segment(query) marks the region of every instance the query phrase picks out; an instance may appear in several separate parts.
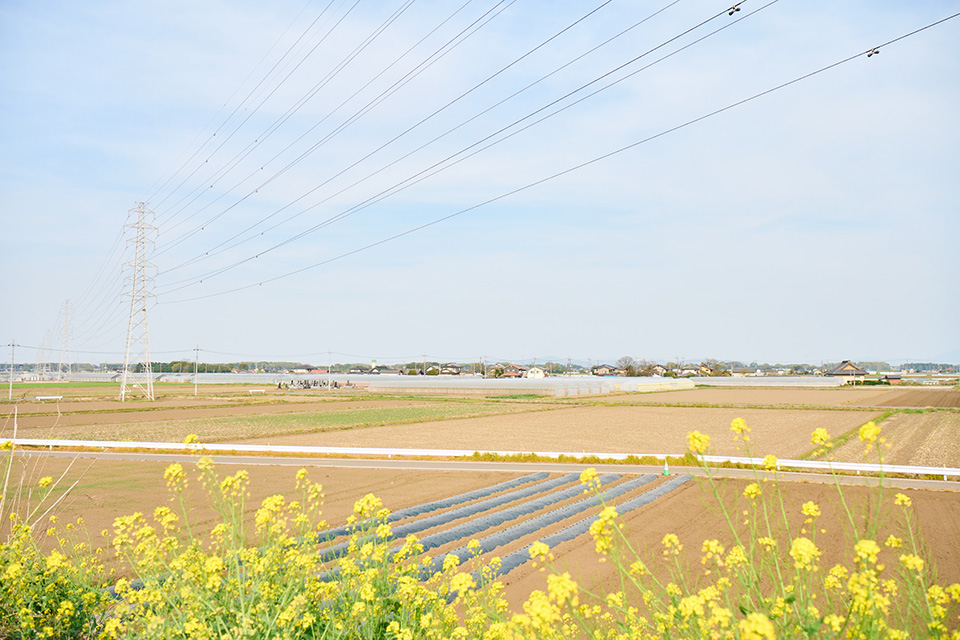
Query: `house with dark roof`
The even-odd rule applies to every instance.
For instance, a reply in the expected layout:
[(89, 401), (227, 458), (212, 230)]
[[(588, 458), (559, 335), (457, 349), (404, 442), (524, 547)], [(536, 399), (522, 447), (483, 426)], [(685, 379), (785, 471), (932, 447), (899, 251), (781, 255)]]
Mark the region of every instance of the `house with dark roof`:
[(616, 367), (607, 364), (603, 364), (595, 367), (591, 370), (591, 373), (596, 376), (611, 376), (616, 375)]
[(867, 374), (867, 371), (857, 366), (849, 360), (844, 360), (834, 369), (826, 373), (827, 376), (841, 377), (848, 381), (858, 382), (862, 382)]
[(503, 367), (503, 372), (501, 377), (508, 378), (510, 377), (515, 378), (519, 378), (524, 377), (527, 370), (526, 368), (519, 365), (512, 364), (508, 364)]

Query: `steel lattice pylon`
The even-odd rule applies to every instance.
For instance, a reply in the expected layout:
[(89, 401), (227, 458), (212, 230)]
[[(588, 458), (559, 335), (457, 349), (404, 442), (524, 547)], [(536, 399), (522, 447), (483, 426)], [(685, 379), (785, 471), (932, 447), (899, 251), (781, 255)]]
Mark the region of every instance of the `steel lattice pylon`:
[[(138, 208), (129, 210), (129, 214), (136, 214), (136, 222), (126, 224), (125, 228), (133, 230), (133, 237), (127, 240), (128, 245), (133, 244), (135, 249), (133, 260), (124, 265), (130, 272), (125, 281), (131, 283), (127, 294), (131, 299), (125, 353), (121, 381), (120, 400), (124, 401), (130, 387), (140, 389), (148, 399), (154, 400), (152, 364), (150, 354), (147, 315), (148, 300), (152, 296), (153, 278), (150, 272), (155, 267), (147, 261), (147, 250), (154, 245), (152, 237), (157, 228), (151, 225), (154, 213), (146, 207), (146, 202), (138, 202)], [(130, 370), (131, 362), (142, 369), (139, 374)]]

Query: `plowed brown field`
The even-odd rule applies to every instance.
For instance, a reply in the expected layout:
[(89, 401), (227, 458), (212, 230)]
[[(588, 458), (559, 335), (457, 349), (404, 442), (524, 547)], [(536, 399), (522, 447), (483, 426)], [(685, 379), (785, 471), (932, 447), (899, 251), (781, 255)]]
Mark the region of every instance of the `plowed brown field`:
[(638, 394), (627, 394), (610, 397), (598, 397), (595, 401), (607, 403), (714, 405), (763, 406), (800, 406), (845, 407), (857, 403), (857, 406), (874, 406), (871, 400), (882, 396), (885, 391), (872, 387), (859, 387), (857, 388), (813, 389), (795, 388), (791, 389), (779, 388), (706, 388)]
[[(696, 429), (711, 436), (711, 452), (722, 455), (741, 455), (742, 451), (733, 440), (728, 426), (734, 418), (743, 417), (751, 427), (754, 451), (786, 458), (800, 456), (811, 450), (810, 435), (816, 427), (826, 427), (831, 434), (838, 434), (859, 426), (878, 414), (868, 411), (841, 411), (602, 406), (587, 406), (505, 416), (496, 416), (378, 427), (366, 429), (268, 438), (271, 444), (297, 444), (301, 445), (489, 450), (592, 452), (650, 454), (661, 453), (682, 455), (687, 449), (686, 434)], [(263, 442), (267, 439), (259, 438), (247, 442)]]
[[(881, 433), (891, 447), (883, 449), (884, 461), (891, 464), (926, 466), (935, 466), (960, 467), (960, 413), (952, 412), (932, 412), (918, 414), (898, 413), (889, 417), (881, 423)], [(854, 462), (877, 462), (876, 451), (868, 454), (864, 453), (865, 446), (856, 438), (852, 438), (841, 447), (833, 451), (833, 459)]]
[(925, 407), (960, 407), (960, 388), (914, 388), (912, 389), (902, 389), (888, 390), (879, 396), (854, 402), (855, 406), (865, 406), (902, 407), (916, 408)]

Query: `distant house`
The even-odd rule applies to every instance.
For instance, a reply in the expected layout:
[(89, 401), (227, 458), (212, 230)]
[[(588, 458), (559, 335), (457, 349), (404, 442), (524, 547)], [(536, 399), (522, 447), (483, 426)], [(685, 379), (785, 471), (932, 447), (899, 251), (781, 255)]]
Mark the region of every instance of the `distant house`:
[(312, 374), (324, 374), (328, 373), (328, 370), (324, 368), (325, 369), (317, 368), (312, 368), (309, 373)]
[(348, 370), (348, 373), (352, 375), (358, 375), (370, 373), (370, 369), (363, 365), (355, 365)]
[(532, 379), (541, 379), (547, 377), (547, 371), (543, 368), (535, 365), (529, 368), (528, 368), (524, 376), (524, 377)]
[(596, 376), (611, 376), (616, 375), (616, 367), (607, 364), (603, 364), (592, 368), (591, 373)]
[(902, 373), (889, 373), (885, 374), (883, 380), (892, 385), (898, 385), (902, 383)]
[(524, 377), (524, 375), (527, 370), (526, 368), (519, 365), (512, 364), (508, 364), (503, 366), (503, 372), (501, 377), (510, 378), (519, 378)]
[(663, 377), (667, 370), (665, 367), (659, 364), (654, 364), (650, 369), (653, 377)]
[(463, 367), (456, 363), (446, 363), (441, 366), (440, 371), (440, 375), (461, 375), (463, 371)]
[(700, 367), (692, 365), (683, 365), (679, 370), (678, 374), (682, 377), (687, 377), (700, 375)]
[(399, 369), (386, 366), (379, 366), (375, 369), (378, 374), (384, 375), (401, 375), (404, 373)]
[(827, 376), (841, 377), (848, 381), (859, 382), (863, 381), (867, 373), (865, 370), (857, 366), (848, 360), (845, 360), (833, 370), (826, 373)]
[(714, 373), (714, 369), (704, 362), (699, 365), (699, 376), (712, 376)]

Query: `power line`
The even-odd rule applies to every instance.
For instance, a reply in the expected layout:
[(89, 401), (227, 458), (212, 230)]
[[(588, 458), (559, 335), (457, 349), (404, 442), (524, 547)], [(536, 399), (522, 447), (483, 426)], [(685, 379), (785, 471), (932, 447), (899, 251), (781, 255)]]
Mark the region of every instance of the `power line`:
[[(760, 8), (692, 42), (646, 66), (603, 87), (541, 118), (526, 126), (467, 155), (463, 154), (504, 132), (621, 70), (729, 12), (725, 9), (605, 73), (507, 125), (384, 190), (315, 225), (265, 249), (253, 255), (202, 275), (166, 285), (174, 288), (164, 291), (164, 295), (201, 283), (205, 279), (221, 274), (304, 237), (371, 206), (479, 153), (607, 89), (640, 72), (765, 9), (779, 0), (772, 0)], [(346, 187), (284, 221), (285, 222), (308, 211), (368, 179), (369, 176)], [(280, 224), (269, 227), (274, 230)], [(663, 11), (668, 5), (651, 16)], [(319, 188), (315, 187), (308, 194)], [(457, 156), (464, 156), (456, 160)]]
[[(483, 14), (427, 58), (410, 72), (385, 90), (378, 96), (325, 136), (278, 171), (220, 212), (165, 245), (157, 255), (161, 255), (195, 235), (267, 186), (294, 166), (298, 164), (343, 130), (375, 107), (414, 77), (451, 51), (451, 43), (456, 42), (456, 46), (500, 14), (516, 1), (500, 0), (495, 6)], [(404, 53), (346, 100), (312, 126), (278, 153), (232, 187), (227, 193), (231, 192), (264, 169), (304, 137), (315, 129), (387, 70), (399, 61), (407, 53)], [(255, 141), (257, 146), (303, 105), (299, 104), (288, 112)], [(187, 218), (191, 218), (201, 212), (224, 196), (225, 193)], [(271, 217), (295, 203), (298, 199), (282, 208), (267, 218)], [(241, 154), (251, 152), (254, 147), (249, 145)], [(501, 7), (496, 13), (492, 13), (497, 7)], [(453, 15), (459, 12), (464, 7), (460, 7)], [(315, 87), (314, 94), (320, 89)]]
[[(217, 251), (235, 239), (259, 226), (399, 140), (472, 93), (596, 13), (609, 4), (612, 0), (605, 1), (505, 66), (406, 129), (389, 140), (331, 176), (301, 196), (200, 255), (165, 270), (164, 273), (168, 273), (218, 254), (251, 240), (254, 236), (230, 245), (221, 251)], [(388, 92), (394, 92), (412, 79), (412, 70), (399, 81), (376, 97), (336, 130), (284, 168), (274, 178), (301, 160), (321, 144), (353, 122), (386, 99)], [(360, 184), (484, 114), (530, 87), (530, 85), (469, 119), (438, 137), (406, 154), (349, 186), (348, 189)], [(674, 0), (670, 4), (587, 52), (575, 59), (579, 59), (623, 34), (680, 1)], [(288, 217), (264, 231), (270, 231), (309, 211), (312, 207)], [(268, 183), (263, 183), (246, 197), (251, 195)], [(442, 56), (439, 56), (423, 68), (426, 68)], [(451, 39), (438, 52), (449, 46)], [(346, 188), (333, 195), (343, 194)], [(459, 38), (466, 30), (454, 37)], [(442, 54), (450, 52), (452, 47)]]
[(947, 17), (897, 37), (884, 43), (859, 52), (828, 65), (690, 120), (581, 163), (463, 209), (355, 249), (292, 271), (258, 282), (215, 293), (183, 299), (161, 302), (161, 304), (172, 304), (212, 298), (260, 286), (348, 257), (422, 230), (530, 189), (627, 151), (738, 107), (847, 63), (859, 57), (871, 57), (880, 50), (893, 44), (957, 17), (960, 13), (956, 13)]
[[(167, 196), (156, 205), (161, 206), (172, 194), (176, 192), (219, 151), (246, 122), (248, 122), (253, 116), (275, 93), (292, 75), (316, 49), (342, 22), (359, 3), (359, 0), (356, 0), (350, 8), (327, 32), (321, 39), (287, 74), (268, 94), (226, 137), (211, 153), (204, 162), (200, 164)], [(241, 103), (224, 122), (223, 127), (238, 112), (243, 103)], [(210, 140), (218, 133), (214, 132)]]

